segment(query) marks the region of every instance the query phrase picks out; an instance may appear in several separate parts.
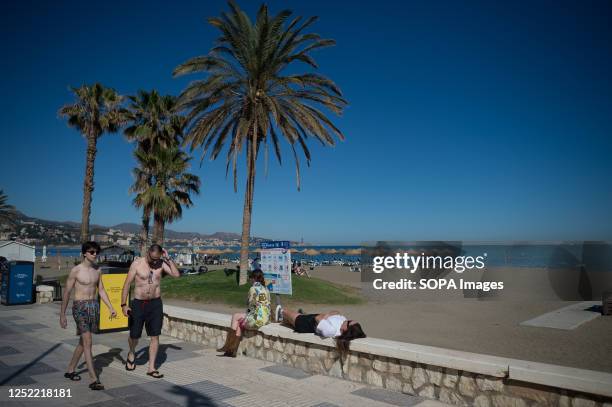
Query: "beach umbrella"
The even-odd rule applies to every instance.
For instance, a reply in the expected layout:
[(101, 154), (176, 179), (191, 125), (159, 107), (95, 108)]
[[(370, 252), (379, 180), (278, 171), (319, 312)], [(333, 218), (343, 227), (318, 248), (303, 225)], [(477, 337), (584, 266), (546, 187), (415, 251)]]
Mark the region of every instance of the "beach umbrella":
[(315, 256), (320, 254), (320, 252), (314, 249), (308, 249), (303, 252), (303, 253), (309, 256)]
[(218, 255), (223, 253), (223, 251), (219, 249), (211, 248), (212, 249), (207, 249), (199, 250), (198, 252), (199, 254)]

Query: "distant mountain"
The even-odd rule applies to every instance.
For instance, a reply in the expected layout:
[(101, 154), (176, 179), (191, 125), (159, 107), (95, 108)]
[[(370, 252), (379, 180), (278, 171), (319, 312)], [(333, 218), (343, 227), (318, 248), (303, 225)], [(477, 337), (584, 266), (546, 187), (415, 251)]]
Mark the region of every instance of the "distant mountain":
[[(81, 222), (67, 221), (55, 221), (42, 219), (29, 216), (19, 211), (15, 211), (15, 219), (23, 221), (30, 221), (38, 223), (44, 225), (60, 225), (69, 228), (80, 229)], [(107, 227), (95, 224), (90, 224), (90, 229), (108, 229)]]
[[(195, 232), (184, 232), (174, 231), (170, 229), (165, 229), (165, 237), (171, 239), (191, 239), (195, 238), (206, 239), (218, 239), (223, 241), (240, 239), (241, 235), (237, 233), (225, 232), (216, 232), (212, 234), (203, 234)], [(120, 230), (126, 233), (139, 233), (141, 229), (141, 225), (132, 223), (122, 223), (109, 227), (111, 228)], [(253, 238), (256, 239), (263, 239), (261, 238)]]
[[(195, 232), (182, 232), (166, 229), (165, 236), (168, 239), (218, 239), (223, 241), (238, 240), (241, 238), (241, 234), (229, 232), (216, 232), (212, 234), (203, 234)], [(53, 226), (76, 231), (80, 230), (80, 222), (68, 221), (54, 221), (31, 217), (24, 214), (16, 210), (16, 217), (17, 221), (34, 222), (41, 225)], [(107, 231), (109, 229), (115, 229), (120, 230), (125, 233), (130, 233), (139, 234), (142, 225), (134, 223), (121, 223), (110, 227), (101, 225), (93, 224), (90, 225), (90, 230), (92, 234), (96, 234)], [(259, 241), (268, 239), (257, 237), (251, 237), (251, 240)]]

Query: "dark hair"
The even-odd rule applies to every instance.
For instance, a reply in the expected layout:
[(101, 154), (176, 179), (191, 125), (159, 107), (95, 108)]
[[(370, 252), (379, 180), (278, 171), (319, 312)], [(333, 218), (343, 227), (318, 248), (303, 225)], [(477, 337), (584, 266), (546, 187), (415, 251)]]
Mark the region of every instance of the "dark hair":
[(252, 271), (251, 276), (255, 282), (259, 282), (261, 284), (265, 286), (265, 281), (263, 273), (261, 269), (254, 269), (256, 270)]
[(359, 323), (356, 323), (352, 325), (347, 325), (347, 330), (338, 337), (336, 339), (336, 346), (339, 353), (342, 358), (347, 355), (350, 349), (350, 341), (354, 339), (365, 338), (366, 336)]
[(157, 244), (153, 244), (149, 247), (148, 252), (150, 253), (155, 252), (162, 253), (163, 251), (163, 249), (161, 245)]
[(82, 246), (81, 253), (84, 254), (91, 249), (95, 249), (98, 253), (101, 251), (101, 247), (100, 246), (97, 242), (92, 241), (88, 241), (82, 244)]

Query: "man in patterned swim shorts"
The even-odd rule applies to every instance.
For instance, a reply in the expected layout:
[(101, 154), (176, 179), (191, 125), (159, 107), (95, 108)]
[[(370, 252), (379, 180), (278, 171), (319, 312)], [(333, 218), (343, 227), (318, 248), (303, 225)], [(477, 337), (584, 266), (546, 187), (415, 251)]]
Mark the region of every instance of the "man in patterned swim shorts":
[(91, 382), (89, 386), (91, 390), (105, 390), (103, 386), (98, 379), (94, 367), (92, 353), (92, 333), (98, 331), (99, 307), (96, 294), (96, 287), (100, 297), (108, 307), (110, 311), (111, 318), (115, 317), (116, 313), (111, 304), (100, 277), (100, 269), (96, 262), (96, 257), (100, 250), (100, 246), (95, 242), (86, 242), (82, 246), (83, 261), (72, 269), (68, 277), (63, 295), (60, 317), (60, 326), (65, 329), (68, 325), (65, 314), (71, 292), (74, 288), (74, 297), (72, 307), (72, 314), (76, 324), (76, 334), (81, 337), (64, 376), (70, 380), (77, 381), (82, 378), (74, 371), (80, 359), (84, 353)]

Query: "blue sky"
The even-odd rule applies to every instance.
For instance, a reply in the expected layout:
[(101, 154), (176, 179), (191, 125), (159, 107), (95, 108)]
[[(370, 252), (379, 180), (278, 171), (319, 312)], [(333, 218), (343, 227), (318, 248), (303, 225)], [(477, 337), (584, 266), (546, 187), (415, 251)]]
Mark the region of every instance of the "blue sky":
[[(611, 3), (602, 1), (572, 2), (385, 2), (367, 3), (316, 1), (268, 1), (272, 13), (287, 7), (299, 15), (321, 17), (312, 30), (337, 41), (337, 46), (314, 53), (321, 72), (336, 81), (350, 103), (343, 117), (335, 120), (348, 138), (331, 149), (312, 144), (313, 165), (302, 170), (302, 191), (297, 193), (291, 153), (285, 144), (283, 167), (271, 160), (267, 179), (260, 161), (255, 193), (252, 234), (277, 239), (301, 239), (315, 243), (357, 243), (372, 240), (592, 240), (612, 238), (612, 96)], [(208, 51), (218, 33), (204, 21), (228, 8), (223, 1), (143, 2), (107, 2), (91, 5), (80, 2), (22, 2), (2, 5), (1, 22), (4, 61), (1, 67), (0, 83), (4, 102), (0, 111), (2, 150), (0, 185), (14, 205), (30, 216), (59, 220), (80, 220), (86, 142), (56, 115), (59, 107), (73, 100), (68, 87), (98, 81), (125, 94), (152, 88), (177, 95), (193, 77), (174, 79), (170, 74), (177, 64)], [(133, 166), (132, 147), (120, 134), (106, 135), (99, 141), (91, 222), (108, 225), (139, 221), (139, 211), (132, 207), (128, 190)], [(172, 229), (197, 232), (240, 231), (243, 200), (244, 170), (235, 194), (230, 180), (226, 180), (223, 157), (217, 162), (194, 163), (193, 171), (202, 178), (202, 191), (180, 221), (168, 226)], [(240, 1), (251, 16), (259, 3)]]

